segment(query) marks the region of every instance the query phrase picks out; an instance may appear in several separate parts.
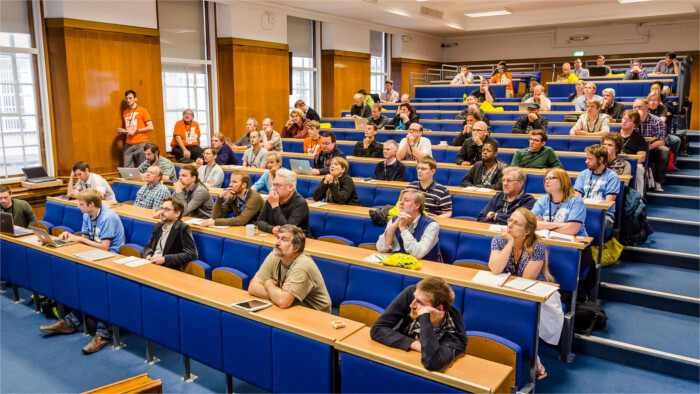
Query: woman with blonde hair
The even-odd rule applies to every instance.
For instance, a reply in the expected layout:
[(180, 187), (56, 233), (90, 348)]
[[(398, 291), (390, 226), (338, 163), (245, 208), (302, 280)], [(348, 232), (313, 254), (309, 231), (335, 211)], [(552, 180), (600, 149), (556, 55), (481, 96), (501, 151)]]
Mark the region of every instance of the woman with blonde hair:
[(284, 127), (281, 133), (282, 138), (296, 138), (303, 139), (307, 137), (308, 133), (308, 125), (309, 121), (305, 118), (304, 112), (297, 108), (294, 108), (290, 113), (290, 118)]
[[(522, 207), (515, 210), (509, 219), (507, 228), (503, 230), (501, 234), (493, 238), (491, 245), (491, 253), (488, 265), (492, 273), (497, 274), (504, 272), (527, 279), (549, 282), (555, 282), (554, 278), (549, 271), (547, 250), (541, 238), (536, 234), (537, 224), (536, 216), (526, 208)], [(539, 336), (546, 342), (555, 345), (559, 342), (563, 325), (563, 312), (560, 293), (554, 292), (542, 307)], [(548, 374), (537, 357), (536, 376), (538, 380), (543, 379)]]
[(348, 162), (344, 158), (336, 156), (331, 161), (329, 169), (329, 174), (326, 175), (313, 193), (313, 199), (316, 201), (324, 200), (330, 203), (361, 206), (361, 203), (357, 194), (353, 180), (348, 174), (349, 166)]

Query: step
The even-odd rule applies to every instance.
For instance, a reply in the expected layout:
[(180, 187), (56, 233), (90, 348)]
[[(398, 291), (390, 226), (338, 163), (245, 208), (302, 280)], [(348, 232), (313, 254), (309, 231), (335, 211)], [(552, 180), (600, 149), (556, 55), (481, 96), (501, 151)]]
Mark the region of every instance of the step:
[[(576, 339), (594, 347), (588, 349), (584, 347), (581, 352), (620, 362), (645, 368), (697, 380), (700, 376), (700, 349), (697, 345), (700, 341), (700, 318), (619, 302), (602, 300), (608, 319), (606, 327), (585, 338), (577, 335)], [(672, 370), (664, 370), (670, 366)]]
[[(668, 353), (648, 348), (638, 346), (593, 335), (588, 336), (580, 334), (574, 334), (573, 350), (577, 353), (593, 356), (620, 364), (655, 371), (667, 375), (678, 377), (696, 382), (700, 379), (700, 360)], [(669, 387), (666, 391), (676, 391)]]
[(677, 172), (671, 172), (667, 173), (666, 178), (666, 182), (664, 186), (664, 191), (666, 186), (675, 185), (696, 187), (700, 186), (700, 169), (688, 169), (684, 168)]
[(687, 157), (679, 156), (676, 161), (677, 167), (680, 169), (696, 169), (700, 168), (700, 155), (692, 155)]
[(648, 191), (646, 197), (649, 206), (653, 205), (664, 206), (672, 206), (685, 208), (700, 209), (700, 195), (698, 195), (698, 187), (675, 185), (663, 185), (664, 192), (658, 192)]
[(691, 270), (663, 265), (646, 264), (633, 262), (625, 258), (614, 265), (602, 268), (601, 273), (601, 282), (607, 283), (613, 285), (625, 286), (653, 291), (661, 292), (679, 296), (695, 298), (696, 299), (700, 298), (700, 272), (695, 270)]
[[(692, 208), (684, 208), (676, 206), (666, 205), (649, 205), (647, 208), (647, 218), (661, 218), (669, 220), (673, 220), (684, 221), (692, 223), (700, 224), (700, 209)], [(698, 203), (700, 206), (700, 201)]]
[[(602, 300), (601, 305), (605, 308), (608, 319), (605, 329), (593, 332), (595, 336), (622, 342), (695, 359), (700, 358), (700, 332), (700, 321), (697, 317), (680, 314), (613, 301)], [(697, 346), (687, 346), (693, 343)]]
[[(658, 210), (654, 216), (649, 216), (649, 212), (647, 218), (655, 231), (668, 233), (689, 235), (697, 237), (700, 236), (700, 222), (692, 220), (669, 219), (661, 215), (658, 215)], [(696, 210), (686, 209), (693, 212), (686, 216), (690, 219), (698, 219), (694, 218), (700, 211)], [(672, 207), (663, 207), (667, 209)], [(678, 210), (683, 208), (674, 208)]]
[(650, 249), (657, 251), (666, 251), (676, 253), (688, 254), (697, 256), (700, 255), (700, 244), (697, 237), (689, 235), (671, 233), (659, 231), (655, 231), (653, 234), (649, 235), (645, 243), (636, 247)]
[(598, 295), (601, 300), (619, 302), (669, 312), (695, 317), (700, 317), (700, 299), (695, 297), (690, 297), (636, 287), (627, 286), (605, 282), (601, 282)]
[(692, 393), (697, 394), (700, 390), (698, 382), (627, 365), (579, 353), (571, 363), (559, 360), (557, 350), (549, 346), (540, 346), (538, 352), (542, 362), (548, 373), (547, 378), (536, 383), (536, 391), (544, 393), (619, 393), (623, 392), (632, 393), (647, 393), (672, 391), (678, 393)]
[[(674, 267), (689, 270), (700, 271), (700, 256), (696, 254), (683, 253), (665, 250), (660, 250), (639, 246), (625, 246), (620, 259), (627, 261), (632, 261), (649, 264)], [(697, 237), (692, 237), (697, 244)]]

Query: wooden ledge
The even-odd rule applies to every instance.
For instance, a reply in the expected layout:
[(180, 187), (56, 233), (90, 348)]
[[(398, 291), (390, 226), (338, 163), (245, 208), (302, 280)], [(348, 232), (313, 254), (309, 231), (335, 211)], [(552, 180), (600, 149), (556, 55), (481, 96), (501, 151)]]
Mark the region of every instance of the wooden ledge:
[(71, 28), (87, 30), (111, 32), (137, 35), (159, 37), (160, 35), (159, 30), (157, 29), (123, 25), (100, 22), (66, 18), (47, 18), (44, 25), (48, 28)]

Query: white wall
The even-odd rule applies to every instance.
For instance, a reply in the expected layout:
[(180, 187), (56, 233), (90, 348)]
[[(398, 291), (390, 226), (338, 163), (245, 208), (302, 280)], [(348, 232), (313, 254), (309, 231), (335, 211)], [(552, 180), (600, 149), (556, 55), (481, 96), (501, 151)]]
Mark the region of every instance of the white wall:
[[(596, 26), (537, 30), (522, 32), (471, 35), (454, 39), (445, 39), (446, 43), (458, 43), (457, 47), (443, 48), (443, 62), (448, 63), (506, 59), (564, 57), (573, 57), (573, 51), (584, 50), (586, 56), (601, 54), (625, 54), (675, 51), (679, 53), (686, 51), (697, 51), (700, 46), (699, 37), (700, 27), (697, 19), (686, 19), (672, 22), (643, 23), (640, 27), (637, 23), (609, 24)], [(569, 36), (581, 34), (589, 35), (590, 39), (580, 42), (570, 42)]]
[(392, 58), (403, 58), (438, 62), (442, 62), (443, 54), (441, 46), (442, 41), (438, 39), (432, 39), (419, 36), (415, 36), (410, 34), (394, 34), (392, 37)]
[(322, 22), (322, 39), (321, 46), (322, 50), (338, 50), (370, 54), (370, 30), (365, 28), (348, 25), (332, 22)]
[(269, 10), (262, 7), (258, 7), (243, 3), (235, 3), (230, 5), (218, 3), (216, 4), (217, 22), (217, 37), (230, 37), (287, 44), (287, 15), (277, 10)]
[(128, 1), (110, 0), (50, 0), (42, 2), (44, 3), (45, 18), (66, 18), (140, 27), (157, 29), (158, 25), (157, 21), (156, 0), (150, 0)]

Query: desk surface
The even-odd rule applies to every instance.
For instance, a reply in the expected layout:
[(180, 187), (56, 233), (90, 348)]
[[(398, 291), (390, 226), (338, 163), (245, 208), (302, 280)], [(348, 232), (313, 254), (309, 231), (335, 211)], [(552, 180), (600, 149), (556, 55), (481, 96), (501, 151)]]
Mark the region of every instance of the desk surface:
[(413, 351), (406, 352), (400, 349), (391, 348), (370, 339), (370, 327), (365, 327), (335, 344), (336, 348), (341, 351), (358, 356), (416, 375), (420, 376), (470, 392), (479, 393), (507, 392), (509, 388), (505, 387), (507, 378), (512, 371), (512, 367), (465, 354), (457, 358), (452, 366), (439, 372), (432, 372), (425, 369), (422, 365), (420, 359), (420, 353)]
[(283, 310), (274, 305), (259, 312), (250, 313), (231, 307), (232, 303), (243, 301), (253, 298), (248, 292), (154, 264), (148, 264), (137, 267), (129, 267), (112, 262), (125, 256), (117, 255), (107, 259), (92, 262), (73, 256), (73, 254), (93, 249), (83, 244), (75, 244), (56, 248), (41, 246), (35, 235), (16, 238), (1, 235), (0, 239), (15, 243), (134, 281), (220, 310), (240, 316), (331, 345), (337, 340), (341, 339), (362, 328), (365, 324), (345, 319), (346, 327), (338, 329), (332, 327), (330, 323), (338, 318), (336, 316), (307, 308), (296, 306)]
[[(377, 262), (369, 262), (362, 260), (375, 252), (361, 248), (337, 244), (307, 238), (305, 252), (314, 257), (325, 258), (398, 274), (414, 276), (420, 278), (435, 276), (441, 277), (451, 284), (528, 300), (538, 302), (544, 302), (547, 298), (530, 293), (506, 287), (495, 287), (472, 282), (474, 276), (479, 270), (469, 268), (422, 260), (422, 268), (418, 270), (410, 270), (381, 265)], [(192, 225), (191, 227), (193, 231), (229, 238), (270, 247), (274, 247), (276, 238), (270, 234), (261, 232), (253, 236), (246, 236), (244, 226), (229, 227), (224, 229), (215, 229)], [(126, 205), (121, 205), (111, 209), (118, 215), (155, 223), (159, 221), (151, 217), (153, 210)], [(75, 201), (67, 201), (59, 199), (51, 199), (53, 201), (65, 204), (76, 205)], [(227, 306), (234, 301), (219, 303), (220, 306)], [(183, 220), (189, 220), (186, 216)]]

